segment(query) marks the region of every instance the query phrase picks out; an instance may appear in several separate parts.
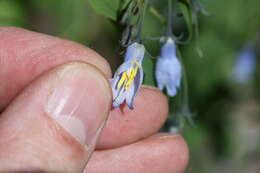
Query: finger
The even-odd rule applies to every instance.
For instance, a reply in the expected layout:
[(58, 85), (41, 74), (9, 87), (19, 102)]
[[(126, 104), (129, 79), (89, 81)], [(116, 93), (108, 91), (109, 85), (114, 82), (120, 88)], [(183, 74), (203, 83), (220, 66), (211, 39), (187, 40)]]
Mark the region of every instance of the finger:
[[(0, 61), (2, 62), (0, 65), (0, 77), (1, 81), (0, 88), (0, 109), (9, 103), (19, 91), (35, 78), (49, 69), (59, 64), (65, 63), (66, 61), (80, 60), (94, 64), (106, 74), (110, 77), (111, 73), (109, 67), (105, 60), (91, 50), (72, 42), (45, 35), (11, 27), (3, 28), (0, 28)], [(142, 89), (135, 100), (135, 110), (131, 111), (126, 108), (122, 112), (116, 109), (112, 111), (108, 124), (105, 129), (98, 146), (100, 148), (108, 148), (115, 147), (131, 143), (155, 133), (162, 125), (166, 118), (167, 112), (167, 103), (165, 97), (158, 90), (145, 87), (147, 89)]]
[(0, 172), (23, 172), (69, 172), (82, 172), (89, 157), (93, 150), (97, 138), (109, 113), (112, 98), (109, 84), (101, 72), (91, 65), (80, 63), (71, 63), (58, 67), (54, 70), (44, 75), (35, 81), (22, 92), (8, 107), (1, 116), (0, 121), (0, 134), (1, 138), (0, 143)]
[(98, 139), (97, 149), (104, 149), (113, 148), (132, 143), (146, 137), (150, 136), (158, 131), (161, 127), (167, 118), (168, 112), (168, 105), (166, 97), (157, 89), (153, 87), (143, 86), (135, 99), (134, 104), (134, 110), (129, 110), (126, 106), (121, 109), (117, 108), (112, 110), (110, 114), (107, 122), (104, 129), (101, 134), (99, 141)]
[(181, 136), (177, 135), (163, 134), (159, 134), (161, 135), (154, 136), (134, 144), (133, 144), (119, 148), (101, 151), (94, 152), (85, 170), (85, 173), (142, 173), (146, 172), (153, 173), (182, 173), (186, 167), (188, 160), (188, 150), (185, 142)]
[(93, 51), (85, 47), (73, 42), (42, 34), (33, 32), (26, 30), (13, 27), (0, 27), (0, 81), (1, 79), (0, 88), (0, 111), (27, 85), (38, 76), (44, 72), (58, 65), (73, 61), (83, 61), (94, 65), (102, 71), (107, 77), (111, 76), (110, 68), (106, 60)]

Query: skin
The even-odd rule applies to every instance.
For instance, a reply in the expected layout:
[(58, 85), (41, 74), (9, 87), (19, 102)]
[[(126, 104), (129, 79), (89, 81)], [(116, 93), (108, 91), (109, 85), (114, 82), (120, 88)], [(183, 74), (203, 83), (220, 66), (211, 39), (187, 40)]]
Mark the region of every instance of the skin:
[[(12, 27), (0, 27), (0, 108), (1, 112), (0, 119), (0, 172), (71, 172), (106, 173), (140, 173), (144, 172), (157, 173), (180, 173), (185, 170), (188, 160), (188, 148), (183, 138), (179, 134), (156, 133), (166, 120), (168, 110), (166, 97), (157, 89), (149, 86), (143, 86), (137, 96), (134, 103), (135, 108), (132, 112), (126, 106), (111, 110), (111, 89), (107, 81), (111, 76), (111, 70), (106, 60), (92, 50), (76, 43), (46, 35)], [(67, 85), (77, 91), (87, 88), (87, 98), (96, 99), (101, 106), (97, 108), (107, 121), (94, 147), (88, 150), (65, 130), (43, 110), (46, 101), (57, 82), (61, 73), (70, 76), (73, 72), (73, 77), (66, 77), (63, 82), (72, 81)], [(92, 114), (92, 108), (86, 108), (86, 114)], [(72, 72), (66, 72), (69, 68)], [(101, 81), (105, 85), (100, 85)]]

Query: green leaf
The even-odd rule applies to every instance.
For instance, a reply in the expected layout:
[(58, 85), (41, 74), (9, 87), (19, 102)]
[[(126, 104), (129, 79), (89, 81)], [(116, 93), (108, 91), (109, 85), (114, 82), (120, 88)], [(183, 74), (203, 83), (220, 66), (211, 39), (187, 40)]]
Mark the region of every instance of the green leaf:
[(109, 18), (113, 20), (116, 20), (117, 18), (117, 14), (120, 7), (120, 0), (88, 0), (89, 3), (92, 7), (97, 13)]
[(19, 3), (15, 1), (2, 0), (1, 2), (0, 0), (0, 25), (8, 25), (19, 26), (23, 26), (26, 22), (26, 18), (25, 13), (23, 9)]

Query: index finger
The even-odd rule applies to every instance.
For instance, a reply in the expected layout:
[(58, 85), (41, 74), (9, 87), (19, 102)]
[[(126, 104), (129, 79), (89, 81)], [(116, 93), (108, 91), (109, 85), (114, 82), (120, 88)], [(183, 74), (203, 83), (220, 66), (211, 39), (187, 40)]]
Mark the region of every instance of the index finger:
[(0, 82), (0, 110), (2, 110), (22, 89), (41, 74), (51, 69), (56, 66), (72, 61), (83, 61), (92, 64), (102, 71), (105, 76), (111, 77), (111, 71), (109, 65), (105, 59), (92, 50), (79, 44), (66, 40), (26, 30), (13, 27), (0, 27)]

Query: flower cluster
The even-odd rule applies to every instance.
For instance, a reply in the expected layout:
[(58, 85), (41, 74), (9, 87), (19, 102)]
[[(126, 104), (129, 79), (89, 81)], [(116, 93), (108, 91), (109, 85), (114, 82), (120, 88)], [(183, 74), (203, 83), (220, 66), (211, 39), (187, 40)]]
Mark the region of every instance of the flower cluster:
[[(139, 89), (141, 85), (143, 80), (143, 76), (142, 63), (145, 53), (145, 49), (143, 45), (136, 42), (127, 47), (125, 55), (123, 64), (118, 68), (114, 75), (113, 79), (110, 80), (112, 89), (113, 97), (113, 107), (118, 107), (125, 102), (131, 110), (133, 108), (133, 104), (134, 98)], [(155, 74), (159, 90), (163, 90), (166, 86), (168, 96), (175, 96), (179, 87), (180, 87), (181, 75), (182, 70), (181, 65), (176, 55), (176, 45), (173, 39), (169, 36), (164, 44), (161, 49), (161, 53), (157, 61), (156, 66), (156, 70)]]
[[(132, 9), (131, 3), (127, 6), (127, 10), (129, 8), (130, 12), (125, 14), (129, 20), (131, 15), (134, 16), (138, 16), (137, 24), (130, 24), (126, 23), (126, 29), (123, 35), (124, 36), (122, 40), (123, 46), (127, 46), (123, 64), (118, 68), (114, 75), (113, 79), (110, 80), (112, 89), (113, 97), (113, 107), (119, 107), (121, 104), (126, 103), (130, 109), (133, 109), (134, 102), (134, 98), (139, 89), (141, 85), (143, 80), (143, 76), (142, 63), (145, 53), (145, 47), (140, 43), (140, 36), (142, 29), (142, 24), (145, 13), (147, 2), (148, 1), (144, 0), (142, 4), (143, 4), (143, 8), (140, 6), (133, 6), (134, 9), (140, 9), (142, 13), (131, 13)], [(175, 96), (177, 93), (177, 89), (180, 88), (182, 68), (180, 63), (176, 54), (176, 46), (172, 32), (172, 24), (171, 20), (172, 14), (172, 4), (171, 0), (168, 0), (168, 27), (167, 35), (161, 50), (160, 56), (158, 58), (156, 65), (155, 75), (157, 83), (157, 85), (160, 90), (164, 90), (165, 87), (169, 96)]]

